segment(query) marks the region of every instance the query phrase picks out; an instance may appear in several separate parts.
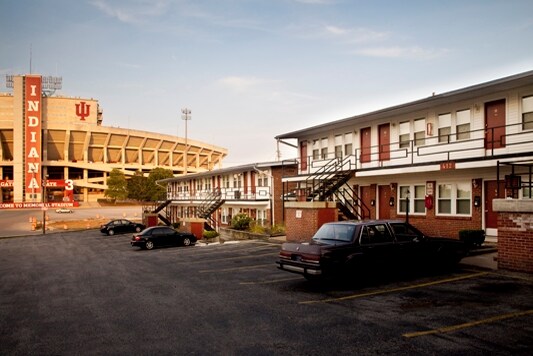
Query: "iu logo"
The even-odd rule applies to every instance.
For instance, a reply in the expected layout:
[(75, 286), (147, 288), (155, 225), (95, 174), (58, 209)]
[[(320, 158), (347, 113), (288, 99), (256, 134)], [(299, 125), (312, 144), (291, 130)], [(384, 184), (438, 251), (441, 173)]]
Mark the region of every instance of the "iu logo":
[(76, 115), (81, 118), (80, 119), (81, 121), (85, 121), (85, 119), (90, 113), (90, 105), (85, 105), (87, 104), (83, 101), (82, 100), (79, 104), (75, 104), (76, 108)]

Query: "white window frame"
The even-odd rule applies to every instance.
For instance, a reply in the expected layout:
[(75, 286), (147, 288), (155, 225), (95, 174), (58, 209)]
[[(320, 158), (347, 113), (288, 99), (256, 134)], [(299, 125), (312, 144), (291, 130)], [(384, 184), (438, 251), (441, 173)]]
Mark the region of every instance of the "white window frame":
[[(406, 205), (407, 191), (409, 195), (409, 215), (426, 215), (427, 211), (425, 207), (425, 203), (426, 183), (415, 183), (417, 184), (405, 185), (399, 185), (398, 188), (399, 195), (397, 207), (397, 214), (406, 214)], [(415, 207), (423, 206), (423, 211), (415, 211)]]
[[(438, 142), (441, 143), (449, 143), (451, 140), (452, 129), (451, 118), (451, 113), (447, 113), (443, 114), (439, 114), (438, 117)], [(449, 132), (444, 134), (441, 132), (445, 130)]]
[[(456, 111), (456, 139), (457, 141), (470, 139), (471, 123), (471, 113), (470, 109), (463, 109), (465, 110), (460, 110)], [(464, 132), (460, 132), (460, 128), (464, 128), (465, 127), (469, 128)]]
[[(532, 130), (533, 128), (533, 118), (530, 117), (533, 116), (533, 95), (528, 95), (530, 96), (523, 96), (521, 100), (522, 110), (522, 129), (525, 130)], [(532, 119), (530, 119), (526, 121), (526, 116)]]
[[(435, 207), (437, 216), (455, 216), (472, 217), (472, 189), (470, 181), (461, 181), (459, 182), (437, 182), (436, 187), (436, 202)], [(457, 211), (458, 201), (468, 201), (469, 213), (458, 213)], [(446, 200), (450, 200), (450, 212), (443, 212), (439, 210), (441, 210), (440, 203)], [(450, 186), (450, 197), (441, 197), (441, 186)], [(458, 197), (458, 193), (461, 187), (462, 189), (469, 192), (468, 198), (462, 197)]]
[[(409, 121), (399, 122), (399, 140), (398, 138), (399, 144), (399, 148), (409, 148), (410, 146), (410, 131), (411, 133), (410, 127), (410, 123)], [(407, 138), (407, 140), (404, 139)]]
[(424, 118), (414, 119), (414, 126), (413, 124), (414, 132), (414, 146), (424, 146), (426, 143), (426, 119)]

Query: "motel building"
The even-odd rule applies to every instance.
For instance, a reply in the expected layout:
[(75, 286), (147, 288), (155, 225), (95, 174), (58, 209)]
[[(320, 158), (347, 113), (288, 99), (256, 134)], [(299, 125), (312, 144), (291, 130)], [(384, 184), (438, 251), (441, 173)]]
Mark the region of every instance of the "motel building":
[[(520, 206), (519, 211), (533, 211), (532, 173), (533, 169), (533, 70), (508, 77), (432, 96), (419, 100), (283, 134), (276, 137), (279, 142), (290, 144), (296, 140), (299, 153), (297, 175), (283, 177), (284, 197), (296, 197), (296, 201), (284, 200), (287, 240), (305, 240), (311, 237), (321, 223), (344, 219), (405, 219), (430, 235), (457, 238), (460, 230), (484, 230), (487, 241), (496, 241), (503, 231), (498, 225), (500, 210), (495, 204)], [(511, 224), (533, 236), (533, 219), (529, 216), (512, 220)]]
[[(184, 222), (198, 220), (203, 228), (217, 230), (221, 227), (227, 227), (231, 225), (232, 218), (237, 214), (245, 214), (254, 220), (260, 225), (266, 227), (284, 223), (283, 214), (284, 214), (282, 197), (283, 193), (282, 177), (296, 174), (297, 166), (295, 161), (253, 163), (244, 165), (213, 170), (208, 172), (189, 174), (161, 180), (157, 183), (167, 184), (167, 200), (155, 211), (161, 213), (163, 221), (178, 222)], [(203, 231), (198, 231), (200, 237)]]
[(112, 169), (118, 168), (128, 177), (139, 171), (146, 175), (153, 169), (159, 167), (171, 170), (176, 175), (188, 172), (196, 173), (211, 170), (220, 166), (223, 158), (228, 154), (226, 149), (190, 139), (150, 132), (106, 126), (102, 126), (103, 112), (97, 100), (90, 98), (70, 97), (55, 95), (55, 91), (61, 88), (62, 78), (37, 75), (6, 75), (6, 86), (10, 91), (0, 93), (0, 209), (70, 206), (94, 202), (103, 197), (107, 186), (106, 181)]

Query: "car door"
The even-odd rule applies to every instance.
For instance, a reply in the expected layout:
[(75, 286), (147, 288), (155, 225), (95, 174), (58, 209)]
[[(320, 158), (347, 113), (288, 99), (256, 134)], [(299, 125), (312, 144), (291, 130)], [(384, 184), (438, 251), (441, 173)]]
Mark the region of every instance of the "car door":
[(153, 229), (151, 235), (151, 241), (155, 244), (153, 245), (161, 246), (165, 244), (165, 241), (164, 232), (163, 228), (155, 228), (157, 229)]
[(158, 244), (162, 246), (165, 246), (174, 245), (177, 238), (177, 232), (173, 229), (166, 227), (164, 227), (157, 230), (158, 234), (159, 234), (158, 239)]
[(360, 239), (360, 244), (362, 257), (366, 263), (377, 268), (381, 268), (386, 265), (392, 264), (396, 258), (396, 250), (397, 246), (395, 246), (394, 238), (387, 227), (385, 223), (378, 223), (374, 224), (367, 224), (362, 229)]
[(113, 228), (115, 232), (116, 233), (121, 234), (119, 233), (124, 233), (124, 227), (122, 221), (123, 220), (118, 220), (114, 221), (114, 226)]
[(407, 223), (397, 222), (399, 223), (391, 223), (390, 225), (396, 239), (398, 247), (398, 258), (404, 262), (404, 263), (417, 261), (424, 256), (424, 237), (422, 233)]

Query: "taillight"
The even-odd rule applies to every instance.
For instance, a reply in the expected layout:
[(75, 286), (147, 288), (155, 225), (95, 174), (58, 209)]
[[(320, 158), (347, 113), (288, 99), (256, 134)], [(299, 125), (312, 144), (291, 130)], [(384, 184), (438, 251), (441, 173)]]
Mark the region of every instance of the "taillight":
[(302, 263), (303, 262), (314, 263), (318, 263), (320, 262), (320, 258), (321, 256), (319, 255), (303, 254), (301, 258)]
[(279, 254), (279, 256), (280, 258), (291, 259), (291, 252), (287, 251), (281, 250)]
[(139, 236), (135, 236), (135, 240), (137, 241), (141, 240), (141, 237)]

